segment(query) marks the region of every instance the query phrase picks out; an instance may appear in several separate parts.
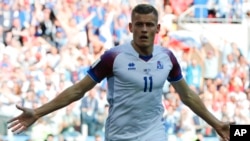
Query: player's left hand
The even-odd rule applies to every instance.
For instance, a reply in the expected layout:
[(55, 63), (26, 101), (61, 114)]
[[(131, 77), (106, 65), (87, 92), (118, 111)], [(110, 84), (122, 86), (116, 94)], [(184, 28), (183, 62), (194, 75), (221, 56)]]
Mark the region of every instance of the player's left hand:
[(216, 132), (220, 135), (221, 139), (221, 141), (229, 141), (230, 139), (230, 125), (234, 124), (234, 122), (229, 122), (231, 123), (227, 122), (222, 122), (220, 126), (217, 127), (219, 128), (215, 128)]

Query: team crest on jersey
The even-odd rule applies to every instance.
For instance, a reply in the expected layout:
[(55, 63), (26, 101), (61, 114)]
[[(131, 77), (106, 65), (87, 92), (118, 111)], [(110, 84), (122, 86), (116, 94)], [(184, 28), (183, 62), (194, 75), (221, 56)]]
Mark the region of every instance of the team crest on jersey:
[(162, 65), (161, 61), (157, 61), (157, 69), (163, 69), (163, 63)]
[(132, 62), (128, 64), (128, 70), (135, 70), (136, 68), (135, 69), (135, 64)]

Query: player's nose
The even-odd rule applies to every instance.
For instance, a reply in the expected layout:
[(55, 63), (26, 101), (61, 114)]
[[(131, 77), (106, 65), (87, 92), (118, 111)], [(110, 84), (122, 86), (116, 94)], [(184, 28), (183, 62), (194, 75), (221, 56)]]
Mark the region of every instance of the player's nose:
[(147, 32), (147, 25), (145, 24), (143, 24), (142, 28), (142, 32)]

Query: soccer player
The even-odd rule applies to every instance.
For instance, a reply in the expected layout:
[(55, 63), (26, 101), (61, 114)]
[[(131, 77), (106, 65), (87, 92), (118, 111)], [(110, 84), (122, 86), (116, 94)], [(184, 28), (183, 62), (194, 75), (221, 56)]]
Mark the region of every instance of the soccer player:
[(77, 83), (69, 87), (48, 103), (41, 106), (35, 109), (31, 109), (23, 107), (17, 105), (17, 108), (23, 112), (20, 115), (10, 120), (8, 126), (14, 133), (19, 133), (25, 130), (41, 117), (66, 106), (73, 102), (82, 98), (86, 92), (93, 88), (99, 82), (106, 78), (108, 83), (108, 94), (107, 99), (110, 105), (109, 112), (105, 127), (105, 141), (167, 141), (162, 118), (164, 109), (162, 103), (162, 88), (166, 79), (170, 82), (179, 94), (182, 101), (186, 105), (215, 129), (220, 136), (225, 140), (229, 141), (229, 127), (230, 123), (221, 122), (208, 111), (197, 94), (191, 90), (185, 81), (182, 75), (180, 66), (172, 52), (166, 48), (154, 44), (154, 38), (161, 28), (158, 22), (158, 12), (153, 6), (146, 4), (139, 4), (132, 9), (131, 22), (128, 27), (133, 34), (132, 41), (107, 50), (91, 67), (88, 71), (88, 75)]

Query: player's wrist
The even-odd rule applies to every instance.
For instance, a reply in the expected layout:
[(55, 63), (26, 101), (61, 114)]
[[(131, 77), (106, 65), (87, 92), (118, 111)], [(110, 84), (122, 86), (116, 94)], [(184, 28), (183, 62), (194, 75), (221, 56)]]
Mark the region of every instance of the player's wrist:
[(39, 109), (35, 109), (34, 111), (33, 109), (33, 117), (37, 120), (44, 115), (40, 114)]
[(221, 130), (223, 128), (224, 124), (224, 123), (220, 121), (216, 124), (215, 124), (213, 128), (217, 131), (217, 130)]

